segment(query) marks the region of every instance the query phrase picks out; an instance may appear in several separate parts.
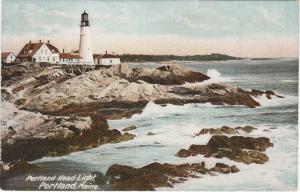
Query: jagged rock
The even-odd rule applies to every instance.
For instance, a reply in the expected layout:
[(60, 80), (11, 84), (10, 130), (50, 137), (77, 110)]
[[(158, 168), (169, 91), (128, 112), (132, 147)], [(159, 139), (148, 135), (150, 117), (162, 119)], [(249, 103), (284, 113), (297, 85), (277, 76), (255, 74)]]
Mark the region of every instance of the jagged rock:
[(13, 95), (5, 89), (2, 88), (1, 91), (1, 100), (3, 101), (7, 101), (13, 99)]
[(19, 175), (24, 174), (34, 169), (35, 169), (39, 168), (35, 165), (34, 165), (22, 160), (17, 160), (8, 164), (6, 169), (5, 169), (3, 164), (1, 164), (1, 168), (0, 177), (1, 181), (3, 179), (8, 179), (6, 178), (13, 177)]
[(186, 82), (201, 82), (210, 78), (202, 73), (190, 71), (179, 65), (166, 65), (164, 66), (158, 67), (154, 69), (143, 68), (139, 69), (135, 69), (129, 78), (131, 82), (132, 81), (142, 80), (148, 83), (154, 84), (171, 85), (178, 85), (183, 84)]
[(268, 129), (263, 129), (264, 132), (270, 132), (270, 130)]
[(238, 131), (234, 129), (227, 126), (222, 126), (220, 130), (222, 132), (226, 134), (238, 134)]
[[(11, 121), (5, 124), (1, 124), (2, 127), (1, 132), (1, 157), (3, 162), (9, 162), (20, 159), (26, 161), (30, 161), (41, 158), (45, 156), (58, 156), (67, 154), (71, 152), (93, 148), (106, 143), (119, 142), (135, 138), (134, 135), (126, 133), (122, 135), (121, 132), (115, 129), (109, 129), (108, 126), (107, 121), (100, 116), (94, 115), (90, 117), (59, 117), (47, 116), (36, 113), (10, 108), (8, 102), (2, 102), (1, 105), (6, 111), (4, 118), (9, 119), (13, 117), (14, 121)], [(14, 114), (18, 110), (17, 115)]]
[(265, 95), (267, 99), (272, 99), (272, 96), (275, 96), (279, 98), (283, 98), (285, 97), (276, 94), (272, 91), (270, 90), (264, 91), (253, 89), (249, 92), (252, 96), (256, 97)]
[[(173, 187), (173, 184), (185, 182), (187, 177), (195, 178), (199, 178), (194, 174), (205, 174), (211, 171), (205, 167), (205, 162), (198, 163), (174, 165), (166, 163), (162, 164), (155, 162), (140, 168), (135, 168), (130, 166), (115, 164), (109, 167), (106, 173), (106, 179), (109, 183), (113, 191), (114, 190), (130, 190), (134, 191), (138, 190), (142, 190), (146, 191), (153, 190), (158, 187)], [(229, 173), (231, 170), (228, 165)], [(103, 176), (101, 176), (101, 180), (103, 180)], [(226, 173), (224, 171), (220, 173)], [(228, 166), (223, 164), (223, 166)], [(219, 166), (217, 169), (221, 168)], [(219, 163), (216, 164), (219, 165)]]
[(272, 147), (273, 145), (270, 141), (270, 139), (265, 137), (261, 137), (255, 138), (251, 137), (235, 136), (230, 137), (224, 136), (212, 136), (212, 137), (207, 144), (209, 147), (214, 148), (233, 148), (248, 149), (260, 151), (265, 151), (268, 147)]
[(1, 81), (1, 85), (4, 86), (9, 86), (25, 78), (27, 78), (36, 73), (38, 73), (42, 71), (43, 70), (45, 70), (37, 65), (30, 65), (30, 67), (29, 67), (25, 64), (18, 64), (20, 65), (6, 66), (1, 65), (1, 77), (2, 77)]
[(223, 163), (217, 163), (216, 162), (215, 167), (211, 168), (210, 170), (221, 173), (226, 174), (239, 172), (240, 170), (239, 168), (234, 165), (230, 166), (227, 165)]
[(177, 153), (176, 156), (181, 157), (187, 157), (192, 155), (192, 152), (189, 150), (184, 149), (180, 149)]
[(253, 131), (253, 130), (257, 130), (257, 128), (250, 126), (246, 126), (244, 127), (237, 127), (234, 129), (245, 131), (243, 132), (249, 133)]
[(232, 171), (231, 170), (230, 166), (227, 165), (222, 163), (217, 163), (216, 162), (215, 167), (214, 167), (210, 170), (221, 173), (228, 174)]
[(137, 128), (137, 127), (133, 125), (128, 127), (127, 127), (121, 130), (124, 131), (128, 131), (133, 130)]
[(260, 90), (252, 89), (250, 93), (252, 95), (256, 97), (259, 96), (263, 95), (265, 92)]
[(231, 173), (235, 173), (240, 171), (240, 169), (234, 165), (230, 167), (230, 171)]
[(223, 126), (220, 128), (207, 128), (201, 129), (199, 133), (195, 135), (197, 136), (205, 134), (217, 135), (221, 135), (225, 134), (232, 135), (239, 134), (239, 130), (243, 130), (241, 131), (248, 133), (252, 132), (252, 131), (257, 129), (257, 128), (250, 126), (241, 127), (239, 126), (235, 128), (232, 128), (227, 126)]
[(149, 136), (156, 135), (154, 133), (150, 132), (148, 132), (147, 135)]
[(230, 159), (238, 162), (242, 162), (247, 164), (254, 163), (260, 164), (264, 163), (268, 161), (268, 157), (263, 153), (266, 149), (273, 146), (269, 139), (265, 137), (254, 138), (250, 137), (237, 136), (227, 137), (228, 136), (215, 135), (210, 139), (206, 145), (191, 145), (188, 150), (182, 149), (176, 154), (178, 157), (182, 157), (193, 156), (200, 154), (204, 155), (206, 157), (210, 157), (221, 158), (226, 157)]

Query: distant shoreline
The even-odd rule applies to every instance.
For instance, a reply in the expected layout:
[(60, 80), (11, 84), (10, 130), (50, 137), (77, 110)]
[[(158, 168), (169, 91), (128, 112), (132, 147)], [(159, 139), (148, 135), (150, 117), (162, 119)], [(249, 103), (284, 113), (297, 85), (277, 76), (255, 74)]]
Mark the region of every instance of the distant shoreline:
[(222, 62), (229, 61), (250, 60), (272, 60), (293, 59), (299, 59), (297, 58), (284, 58), (280, 57), (276, 58), (266, 57), (249, 58), (243, 57), (237, 57), (223, 54), (213, 53), (214, 54), (198, 55), (186, 55), (182, 56), (176, 55), (155, 55), (133, 54), (126, 54), (118, 55), (116, 56), (120, 57), (122, 63), (131, 63), (133, 64), (138, 63), (136, 64), (143, 63), (164, 63), (162, 64), (169, 63), (179, 63), (186, 62), (184, 63), (193, 62), (201, 63), (206, 62)]
[(176, 55), (154, 55), (134, 54), (128, 54), (116, 55), (121, 58), (121, 62), (158, 62), (177, 61), (218, 61), (231, 60), (235, 60), (246, 59), (244, 58), (231, 56), (223, 54), (213, 53), (214, 54), (204, 55), (186, 55), (182, 56)]
[(123, 62), (121, 63), (127, 64), (131, 64), (135, 65), (142, 64), (174, 64), (191, 63), (196, 64), (209, 63), (224, 62), (228, 62), (245, 61), (251, 61), (266, 60), (264, 61), (271, 60), (296, 60), (299, 58), (238, 58), (240, 59), (222, 60), (217, 60), (201, 61), (197, 60), (193, 61), (189, 60), (177, 60), (159, 61), (139, 61)]

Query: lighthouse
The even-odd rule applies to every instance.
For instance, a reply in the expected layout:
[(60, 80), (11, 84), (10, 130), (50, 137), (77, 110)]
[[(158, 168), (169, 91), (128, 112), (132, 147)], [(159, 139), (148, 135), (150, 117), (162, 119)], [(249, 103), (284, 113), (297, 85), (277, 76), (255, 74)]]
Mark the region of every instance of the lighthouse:
[(87, 14), (84, 9), (84, 13), (81, 14), (80, 33), (80, 41), (79, 50), (79, 54), (81, 58), (81, 62), (84, 64), (88, 64), (92, 65), (94, 64), (93, 57), (91, 39), (91, 27), (89, 23), (88, 14)]

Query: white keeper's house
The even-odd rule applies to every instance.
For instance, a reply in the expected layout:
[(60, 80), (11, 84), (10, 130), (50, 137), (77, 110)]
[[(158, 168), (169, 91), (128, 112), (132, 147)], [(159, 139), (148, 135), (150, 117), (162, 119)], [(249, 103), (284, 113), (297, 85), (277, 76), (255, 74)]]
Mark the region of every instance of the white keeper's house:
[(59, 58), (60, 62), (58, 63), (65, 64), (76, 64), (80, 63), (81, 58), (82, 59), (79, 54), (71, 53), (73, 52), (69, 53), (65, 53), (63, 48), (63, 53), (59, 53)]
[(94, 63), (97, 65), (117, 65), (121, 63), (119, 56), (112, 54), (108, 54), (106, 50), (106, 53), (103, 55), (94, 55)]
[(12, 52), (2, 52), (1, 55), (1, 62), (4, 63), (13, 63), (15, 61), (16, 57)]
[(41, 62), (54, 63), (58, 63), (59, 61), (59, 50), (48, 41), (47, 43), (41, 42), (41, 40), (40, 39), (39, 43), (33, 43), (30, 41), (25, 45), (17, 56), (20, 62), (26, 62), (24, 61), (33, 62)]

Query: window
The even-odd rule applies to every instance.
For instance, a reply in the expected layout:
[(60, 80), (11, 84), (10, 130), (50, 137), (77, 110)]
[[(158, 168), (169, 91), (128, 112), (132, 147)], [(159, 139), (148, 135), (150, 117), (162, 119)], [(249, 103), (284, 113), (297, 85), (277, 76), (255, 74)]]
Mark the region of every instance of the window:
[(55, 61), (55, 57), (53, 57), (53, 61)]
[(43, 49), (41, 49), (41, 53), (43, 54)]
[(41, 57), (39, 57), (39, 61), (41, 61)]
[(48, 62), (50, 60), (48, 56), (47, 59)]
[(110, 60), (110, 63), (112, 63), (112, 60)]

